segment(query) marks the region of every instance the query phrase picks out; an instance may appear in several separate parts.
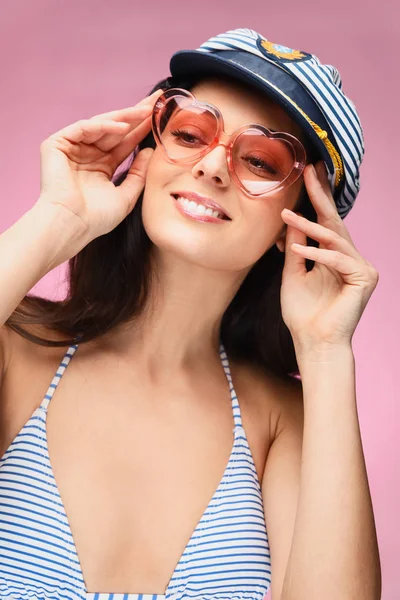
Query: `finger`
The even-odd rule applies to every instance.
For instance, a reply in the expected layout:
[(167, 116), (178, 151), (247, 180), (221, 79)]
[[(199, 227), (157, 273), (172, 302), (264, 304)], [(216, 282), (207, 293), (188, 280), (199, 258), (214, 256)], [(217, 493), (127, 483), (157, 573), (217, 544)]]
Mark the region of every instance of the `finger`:
[[(125, 143), (119, 147), (113, 158), (117, 165), (124, 161), (134, 149), (139, 142), (149, 133), (151, 126), (151, 116), (154, 105), (158, 98), (164, 91), (162, 90), (158, 90), (134, 107), (108, 113), (103, 113), (109, 118), (114, 118), (119, 121), (123, 119), (131, 125), (126, 132)], [(107, 151), (114, 147), (121, 142), (121, 137), (117, 135), (112, 135), (103, 139), (98, 147), (103, 150)], [(97, 115), (91, 119), (96, 121), (101, 119), (104, 115)]]
[(91, 117), (92, 120), (103, 119), (113, 119), (113, 120), (130, 122), (134, 127), (134, 123), (150, 113), (153, 109), (154, 105), (158, 98), (165, 90), (156, 90), (152, 95), (146, 97), (137, 104), (133, 106), (111, 111), (106, 113), (102, 113)]
[[(316, 211), (318, 223), (330, 228), (351, 243), (353, 243), (350, 235), (343, 221), (338, 213), (337, 208), (330, 189), (329, 185), (319, 179), (317, 174), (314, 176), (312, 166), (308, 164), (304, 171), (304, 180), (307, 190), (309, 198)], [(321, 171), (325, 166), (323, 164), (317, 168)]]
[(315, 166), (311, 164), (307, 165), (304, 171), (304, 180), (308, 191), (311, 192), (312, 196), (311, 200), (318, 214), (324, 217), (329, 218), (336, 216), (337, 210), (335, 202), (332, 195), (329, 183), (327, 185), (327, 179), (324, 180), (322, 176), (322, 169), (326, 169), (323, 161), (319, 161)]
[(318, 179), (324, 191), (336, 211), (336, 205), (332, 194), (331, 185), (328, 178), (327, 169), (325, 165), (324, 161), (320, 160), (314, 165)]
[(130, 130), (130, 124), (123, 122), (118, 122), (119, 128), (115, 131), (107, 132), (100, 138), (95, 142), (96, 147), (105, 153), (109, 152), (111, 150), (115, 147), (122, 142)]
[(307, 245), (307, 237), (303, 232), (289, 224), (286, 231), (285, 250), (285, 261), (283, 273), (283, 277), (291, 274), (295, 275), (302, 274), (306, 274), (307, 272), (305, 261), (301, 255), (295, 253), (291, 250), (293, 242), (295, 243)]
[(352, 242), (350, 242), (334, 231), (317, 223), (310, 221), (302, 216), (287, 209), (282, 212), (282, 219), (288, 224), (301, 230), (306, 236), (315, 240), (328, 249), (336, 250), (362, 261), (362, 258)]
[(123, 134), (126, 132), (127, 128), (126, 124), (110, 120), (93, 121), (89, 120), (81, 120), (62, 129), (49, 136), (48, 140), (55, 141), (59, 141), (63, 138), (73, 143), (81, 143), (92, 144), (97, 141), (105, 135), (109, 133), (116, 134)]
[(119, 197), (126, 207), (128, 215), (130, 213), (144, 187), (147, 170), (150, 159), (153, 153), (153, 149), (147, 148), (139, 152), (139, 153), (133, 162), (125, 179), (120, 186), (116, 187), (116, 191)]
[(120, 165), (136, 147), (148, 134), (151, 130), (151, 117), (146, 118), (140, 125), (126, 135), (118, 145), (110, 152), (113, 162), (116, 166)]
[(336, 271), (341, 275), (347, 283), (369, 284), (369, 277), (364, 265), (352, 257), (337, 251), (312, 247), (313, 246), (295, 245), (292, 247), (292, 251), (299, 256), (309, 259), (324, 265)]

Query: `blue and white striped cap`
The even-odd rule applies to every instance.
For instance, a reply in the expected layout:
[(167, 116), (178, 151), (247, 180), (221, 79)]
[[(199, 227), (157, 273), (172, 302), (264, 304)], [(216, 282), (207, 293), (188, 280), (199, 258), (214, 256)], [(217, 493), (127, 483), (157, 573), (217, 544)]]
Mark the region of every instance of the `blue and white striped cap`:
[(173, 55), (170, 62), (171, 76), (226, 75), (245, 82), (266, 93), (282, 106), (303, 129), (308, 139), (324, 161), (339, 215), (344, 218), (352, 208), (359, 190), (359, 170), (364, 154), (364, 144), (362, 127), (354, 103), (343, 93), (340, 74), (334, 66), (322, 64), (317, 57), (309, 53), (289, 48), (269, 41), (256, 31), (248, 29), (235, 29), (211, 38), (195, 50), (182, 50)]

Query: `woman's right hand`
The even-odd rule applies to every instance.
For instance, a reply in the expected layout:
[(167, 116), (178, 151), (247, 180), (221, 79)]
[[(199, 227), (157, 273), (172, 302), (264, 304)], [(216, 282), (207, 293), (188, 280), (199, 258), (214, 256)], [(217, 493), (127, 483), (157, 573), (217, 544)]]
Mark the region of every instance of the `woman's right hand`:
[(94, 239), (113, 230), (133, 209), (144, 186), (147, 166), (153, 150), (148, 147), (137, 154), (125, 179), (120, 186), (115, 186), (111, 179), (118, 166), (125, 160), (138, 144), (151, 131), (151, 115), (153, 107), (162, 90), (158, 90), (132, 107), (97, 115), (89, 119), (81, 120), (58, 131), (43, 141), (40, 148), (41, 160), (41, 192), (36, 204), (43, 206), (48, 204), (60, 205), (77, 218), (77, 227), (81, 228), (83, 223), (85, 245)]

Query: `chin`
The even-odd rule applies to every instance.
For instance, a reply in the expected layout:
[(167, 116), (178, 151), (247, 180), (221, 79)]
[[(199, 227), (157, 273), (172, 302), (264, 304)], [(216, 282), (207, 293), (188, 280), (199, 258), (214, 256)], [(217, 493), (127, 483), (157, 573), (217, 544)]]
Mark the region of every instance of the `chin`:
[(156, 249), (156, 255), (169, 260), (172, 257), (188, 264), (206, 269), (215, 270), (235, 270), (234, 258), (220, 248), (218, 252), (215, 252), (215, 244), (206, 240), (203, 236), (195, 235), (185, 227), (180, 227), (173, 223), (168, 226), (161, 226), (153, 222), (144, 224), (146, 232)]
[[(241, 272), (250, 268), (266, 250), (265, 245), (265, 234), (261, 237), (259, 249), (254, 235), (238, 235), (237, 228), (233, 227), (231, 221), (226, 224), (209, 223), (193, 220), (182, 215), (176, 207), (174, 198), (164, 190), (154, 190), (146, 189), (142, 206), (142, 218), (145, 231), (156, 248), (156, 256), (171, 255), (187, 263), (206, 269), (230, 272)], [(261, 231), (258, 223), (257, 229)]]

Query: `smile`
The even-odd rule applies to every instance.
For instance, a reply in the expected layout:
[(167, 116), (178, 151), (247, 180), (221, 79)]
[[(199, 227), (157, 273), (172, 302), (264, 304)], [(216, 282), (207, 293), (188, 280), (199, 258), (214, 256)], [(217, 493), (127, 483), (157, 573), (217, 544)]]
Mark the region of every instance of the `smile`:
[(197, 203), (182, 196), (173, 195), (177, 206), (181, 213), (185, 215), (204, 222), (216, 222), (229, 221), (230, 219), (222, 213), (205, 206), (201, 203)]

